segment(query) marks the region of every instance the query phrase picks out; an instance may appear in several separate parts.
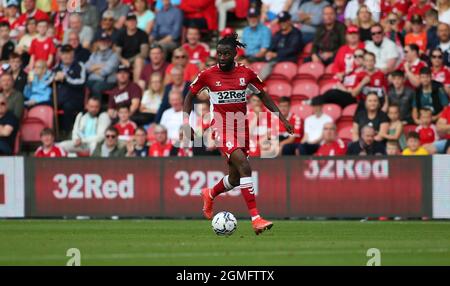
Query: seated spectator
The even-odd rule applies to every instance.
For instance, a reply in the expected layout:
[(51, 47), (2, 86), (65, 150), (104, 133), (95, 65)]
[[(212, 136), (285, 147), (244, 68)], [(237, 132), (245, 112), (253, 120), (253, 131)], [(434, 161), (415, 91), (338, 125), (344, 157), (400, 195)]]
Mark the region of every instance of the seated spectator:
[(129, 157), (148, 157), (149, 155), (149, 149), (150, 149), (147, 143), (147, 134), (146, 130), (142, 127), (139, 127), (135, 130), (134, 139), (127, 142), (127, 151), (126, 156)]
[(173, 145), (168, 138), (167, 133), (168, 135), (168, 130), (165, 126), (161, 125), (156, 125), (155, 129), (154, 127), (155, 142), (152, 143), (150, 148), (149, 151), (149, 156), (152, 157), (163, 157), (176, 156), (177, 152), (176, 148)]
[(95, 6), (89, 3), (89, 0), (80, 0), (79, 5), (80, 12), (82, 19), (83, 24), (90, 27), (94, 32), (99, 23), (99, 14)]
[(298, 57), (299, 53), (303, 48), (302, 33), (298, 29), (294, 27), (291, 21), (291, 15), (287, 12), (282, 12), (277, 16), (278, 22), (280, 26), (280, 30), (272, 37), (271, 45), (268, 52), (265, 54), (265, 58), (269, 63), (265, 65), (262, 71), (260, 76), (262, 80), (266, 79), (270, 74), (272, 70), (276, 63), (286, 61), (297, 62)]
[(353, 120), (352, 141), (357, 142), (360, 138), (362, 128), (367, 125), (372, 127), (375, 132), (374, 140), (379, 142), (383, 142), (386, 135), (388, 131), (389, 125), (389, 119), (387, 115), (380, 108), (380, 103), (379, 98), (376, 93), (370, 93), (366, 96), (365, 105), (365, 109), (360, 111), (356, 113)]
[(438, 13), (435, 9), (431, 9), (425, 13), (425, 19), (427, 43), (427, 54), (439, 44), (439, 39), (437, 35), (437, 29), (439, 22), (438, 17)]
[(130, 107), (130, 113), (132, 117), (139, 108), (142, 95), (142, 91), (138, 85), (131, 81), (131, 77), (130, 70), (127, 66), (119, 65), (117, 72), (117, 86), (111, 91), (109, 96), (108, 111), (109, 116), (113, 120), (117, 118), (117, 108), (121, 105), (125, 105)]
[(100, 24), (95, 33), (94, 38), (94, 42), (96, 41), (104, 35), (102, 34), (107, 34), (111, 39), (112, 43), (117, 43), (120, 32), (115, 28), (114, 23), (114, 14), (111, 10), (106, 10), (102, 15), (102, 20), (101, 18)]
[(163, 82), (161, 74), (157, 73), (153, 73), (151, 77), (148, 89), (146, 89), (143, 95), (140, 106), (139, 111), (140, 118), (139, 123), (144, 124), (148, 124), (154, 121), (155, 118), (162, 101), (163, 96), (164, 88)]
[(432, 122), (432, 112), (430, 109), (424, 108), (419, 111), (420, 115), (419, 119), (420, 123), (415, 130), (419, 135), (420, 145), (423, 146), (428, 144), (432, 144), (439, 140), (439, 135), (438, 135), (436, 126)]
[(14, 82), (13, 78), (11, 74), (7, 72), (0, 75), (0, 85), (1, 93), (7, 100), (7, 109), (14, 114), (17, 119), (22, 119), (24, 104), (24, 98), (21, 92), (14, 89)]
[(11, 29), (11, 37), (15, 40), (21, 36), (20, 33), (20, 24), (19, 20), (20, 14), (19, 5), (19, 1), (15, 0), (9, 0), (2, 2), (7, 5), (5, 6), (4, 7), (4, 15), (1, 20), (8, 24)]
[(165, 127), (168, 131), (168, 138), (173, 142), (179, 141), (179, 134), (180, 128), (183, 123), (183, 94), (179, 91), (172, 90), (169, 95), (169, 100), (170, 108), (164, 111), (161, 118), (160, 124)]
[(303, 120), (294, 113), (290, 112), (291, 106), (291, 101), (289, 97), (281, 97), (278, 105), (280, 112), (289, 122), (294, 128), (294, 134), (292, 135), (287, 132), (285, 126), (280, 121), (278, 133), (279, 131), (279, 154), (286, 155), (295, 155), (296, 151), (299, 147), (304, 133), (304, 127)]
[(53, 26), (55, 30), (55, 38), (60, 42), (62, 42), (64, 37), (64, 33), (69, 29), (69, 18), (70, 14), (67, 10), (67, 8), (68, 4), (66, 0), (57, 0), (57, 4), (58, 8), (57, 12), (53, 13), (51, 19), (52, 17)]
[(410, 87), (405, 85), (405, 77), (403, 71), (398, 70), (391, 73), (390, 77), (392, 83), (388, 90), (388, 102), (395, 105), (399, 106), (400, 114), (400, 119), (403, 124), (413, 124), (414, 122), (412, 118), (412, 108), (413, 100), (415, 96), (415, 91)]
[(449, 25), (450, 25), (450, 2), (447, 0), (437, 0), (436, 2), (437, 6), (438, 7), (436, 7), (439, 13), (439, 22), (445, 23)]
[(171, 75), (171, 72), (174, 66), (178, 66), (183, 69), (184, 73), (183, 77), (185, 81), (189, 81), (192, 82), (197, 76), (199, 72), (199, 68), (194, 64), (190, 63), (187, 52), (182, 48), (177, 48), (173, 53), (172, 59), (172, 63), (168, 65), (168, 66), (165, 72), (164, 80), (166, 84), (172, 83), (173, 79)]
[(17, 133), (19, 129), (19, 120), (15, 117), (13, 113), (7, 110), (7, 101), (4, 95), (0, 93), (0, 155), (13, 155), (15, 141)]
[(386, 155), (390, 156), (394, 156), (401, 155), (401, 150), (399, 146), (398, 145), (398, 141), (390, 141), (388, 140), (386, 144)]
[(300, 155), (312, 155), (318, 151), (321, 142), (323, 138), (323, 129), (326, 123), (330, 123), (334, 120), (329, 116), (323, 113), (322, 109), (323, 107), (323, 103), (319, 97), (317, 97), (312, 99), (311, 106), (312, 104), (314, 113), (305, 119), (304, 128), (304, 133), (302, 141), (301, 139), (301, 144), (299, 148), (300, 152)]
[(450, 69), (446, 66), (444, 64), (444, 55), (442, 51), (438, 48), (431, 50), (430, 54), (431, 64), (432, 76), (432, 80), (439, 82), (443, 85), (447, 93), (447, 95), (450, 94)]
[(48, 20), (41, 20), (37, 22), (37, 28), (38, 34), (36, 38), (32, 40), (31, 45), (29, 51), (30, 56), (30, 60), (29, 64), (27, 68), (29, 72), (34, 69), (34, 66), (37, 61), (44, 61), (48, 68), (52, 67), (57, 51), (52, 38), (47, 36), (48, 26)]
[(390, 12), (385, 20), (384, 27), (385, 37), (386, 37), (390, 40), (395, 43), (399, 56), (401, 60), (404, 56), (403, 51), (404, 41), (403, 22), (401, 18), (398, 14), (394, 12)]
[(89, 74), (87, 84), (93, 96), (101, 98), (104, 91), (112, 89), (116, 83), (116, 72), (120, 62), (117, 54), (113, 50), (110, 36), (105, 33), (97, 42), (96, 45), (97, 50), (92, 53), (85, 65), (86, 70)]
[(83, 24), (83, 20), (81, 16), (80, 15), (75, 13), (76, 14), (71, 14), (69, 18), (69, 28), (64, 32), (64, 36), (62, 44), (67, 44), (69, 40), (69, 34), (73, 32), (73, 33), (77, 34), (80, 40), (80, 42), (83, 48), (89, 49), (93, 40), (94, 36), (94, 32), (91, 27)]
[(16, 52), (20, 55), (26, 59), (25, 65), (28, 63), (29, 59), (29, 49), (33, 40), (37, 37), (38, 33), (37, 32), (36, 20), (33, 18), (27, 19), (25, 33), (20, 39), (16, 47)]
[(216, 0), (191, 0), (187, 1), (181, 1), (179, 7), (182, 11), (184, 15), (184, 26), (187, 27), (194, 25), (204, 30), (214, 31), (218, 29), (218, 11), (215, 4)]
[(337, 21), (343, 24), (345, 24), (345, 9), (348, 3), (348, 1), (346, 0), (334, 0), (332, 6), (335, 10), (336, 13), (336, 17)]
[(367, 6), (368, 9), (371, 14), (373, 22), (379, 22), (381, 16), (380, 3), (379, 1), (371, 0), (350, 0), (346, 6), (345, 13), (345, 21), (347, 25), (354, 24), (356, 24), (358, 17), (358, 12), (361, 6), (363, 5)]
[(403, 124), (400, 120), (400, 117), (399, 106), (392, 104), (391, 104), (388, 109), (388, 113), (387, 114), (389, 119), (389, 123), (387, 132), (384, 136), (385, 140), (398, 142), (397, 143), (402, 150), (406, 147), (406, 141), (403, 130)]
[(153, 27), (155, 16), (155, 14), (149, 9), (148, 5), (148, 1), (144, 0), (134, 0), (133, 2), (134, 12), (136, 13), (137, 19), (137, 27), (145, 32), (149, 35), (151, 32)]
[(432, 112), (433, 116), (431, 121), (436, 122), (444, 108), (449, 104), (449, 100), (447, 95), (442, 85), (442, 84), (431, 80), (431, 69), (425, 67), (420, 70), (420, 86), (416, 90), (416, 95), (413, 99), (412, 107), (413, 105), (412, 116), (416, 125), (420, 124), (418, 111), (423, 108), (429, 108)]
[(72, 46), (68, 45), (63, 45), (60, 50), (61, 61), (55, 69), (55, 75), (54, 80), (56, 83), (56, 92), (58, 107), (59, 109), (64, 111), (62, 118), (62, 129), (67, 133), (71, 132), (77, 114), (83, 110), (84, 106), (84, 89), (86, 82), (86, 71), (84, 65), (79, 62), (75, 61), (75, 55)]
[(433, 8), (433, 4), (428, 0), (418, 0), (416, 1), (412, 1), (411, 5), (409, 7), (407, 17), (407, 22), (405, 26), (405, 30), (409, 30), (411, 25), (411, 21), (414, 15), (418, 15), (422, 17), (423, 18), (424, 17), (426, 12), (431, 9)]
[(129, 107), (127, 106), (119, 106), (118, 111), (118, 121), (114, 126), (118, 131), (119, 137), (119, 141), (122, 143), (128, 142), (133, 136), (137, 127), (137, 126), (134, 122), (130, 120), (130, 114)]
[(55, 133), (52, 129), (48, 128), (44, 128), (40, 133), (41, 145), (37, 149), (34, 154), (34, 157), (39, 158), (49, 158), (66, 157), (66, 153), (62, 148), (55, 144)]
[(66, 152), (87, 152), (90, 154), (95, 150), (96, 145), (104, 140), (104, 135), (106, 130), (111, 123), (108, 114), (105, 112), (100, 113), (101, 107), (100, 99), (95, 97), (90, 97), (86, 105), (86, 112), (80, 112), (77, 116), (72, 131), (71, 140), (64, 141), (59, 144)]
[(250, 1), (244, 0), (217, 0), (219, 1), (215, 1), (215, 5), (218, 11), (218, 31), (221, 32), (226, 29), (227, 17), (227, 13), (234, 9), (237, 18), (245, 18), (246, 14), (245, 14), (249, 8), (250, 4)]
[[(336, 77), (341, 80), (343, 79), (344, 75), (350, 74), (355, 68), (355, 53), (357, 49), (364, 50), (364, 43), (360, 41), (358, 30), (357, 26), (349, 26), (346, 30), (346, 44), (339, 48), (334, 59), (333, 70), (332, 70)], [(360, 55), (360, 53), (357, 54)]]
[(360, 38), (363, 42), (372, 40), (371, 39), (371, 28), (375, 23), (372, 17), (372, 14), (367, 5), (364, 4), (359, 7), (357, 14), (357, 18), (355, 22), (355, 23), (358, 28)]
[(439, 42), (437, 46), (436, 47), (441, 49), (441, 50), (444, 54), (444, 62), (446, 66), (450, 66), (450, 28), (448, 24), (443, 23), (439, 23), (437, 29), (437, 34)]
[(317, 156), (341, 156), (347, 154), (347, 147), (344, 141), (338, 138), (336, 129), (336, 125), (331, 122), (324, 124), (323, 131), (322, 140), (319, 148), (315, 154)]
[(313, 40), (317, 30), (317, 28), (322, 22), (323, 17), (322, 13), (324, 8), (329, 5), (329, 2), (322, 0), (313, 0), (302, 3), (299, 9), (298, 16), (298, 20), (301, 24), (300, 30), (302, 33), (304, 43), (308, 43)]
[(4, 22), (0, 22), (0, 63), (4, 63), (8, 61), (11, 54), (12, 53), (13, 53), (15, 49), (15, 45), (12, 40), (11, 42), (10, 35), (10, 27), (8, 23)]
[(411, 28), (412, 28), (411, 32), (406, 34), (405, 39), (405, 45), (415, 44), (418, 46), (421, 53), (425, 53), (427, 48), (427, 35), (425, 30), (424, 29), (423, 21), (421, 16), (419, 15), (413, 15), (411, 19)]
[(34, 66), (33, 72), (29, 75), (27, 84), (24, 90), (24, 96), (25, 100), (24, 105), (28, 108), (32, 107), (39, 104), (50, 104), (51, 102), (52, 87), (51, 86), (54, 78), (54, 74), (49, 70), (48, 71), (46, 62), (42, 60), (38, 60)]
[(36, 0), (26, 0), (24, 1), (23, 2), (23, 6), (24, 10), (23, 12), (18, 19), (19, 25), (20, 26), (25, 27), (26, 23), (28, 19), (33, 18), (38, 22), (41, 20), (47, 20), (48, 22), (49, 18), (48, 15), (43, 11), (42, 10), (37, 8), (36, 5)]
[(126, 153), (125, 149), (119, 146), (118, 141), (118, 130), (113, 127), (108, 127), (105, 132), (104, 141), (98, 143), (95, 148), (91, 156), (93, 157), (112, 158), (117, 158), (124, 157)]
[(261, 0), (262, 4), (261, 11), (262, 17), (261, 21), (264, 22), (269, 22), (276, 23), (277, 21), (277, 15), (283, 12), (291, 10), (290, 9), (290, 3), (292, 1), (286, 0)]
[(418, 132), (412, 131), (408, 133), (407, 138), (407, 148), (403, 150), (402, 155), (409, 156), (425, 155), (429, 155), (429, 154), (425, 148), (420, 145), (420, 141)]
[(107, 10), (111, 11), (113, 13), (114, 21), (114, 25), (115, 29), (119, 30), (123, 28), (125, 24), (126, 18), (127, 15), (130, 10), (129, 6), (121, 3), (121, 0), (108, 0), (108, 5)]
[(361, 128), (361, 135), (358, 140), (349, 144), (347, 151), (347, 155), (357, 155), (361, 156), (374, 155), (386, 155), (386, 149), (383, 143), (375, 140), (376, 134), (375, 128), (369, 125), (367, 125)]
[(163, 8), (157, 12), (153, 29), (150, 38), (150, 44), (156, 43), (162, 46), (166, 52), (170, 52), (169, 53), (175, 49), (180, 41), (183, 21), (183, 13), (179, 8), (172, 6), (169, 0), (163, 0)]
[(244, 28), (242, 38), (242, 42), (246, 45), (245, 52), (245, 56), (250, 62), (259, 61), (264, 61), (266, 53), (270, 47), (272, 34), (270, 29), (262, 23), (260, 21), (260, 13), (257, 9), (252, 7), (249, 11), (247, 16), (248, 26)]
[(200, 41), (201, 37), (200, 30), (196, 27), (189, 27), (186, 32), (186, 36), (187, 42), (181, 47), (186, 51), (190, 63), (197, 65), (199, 70), (204, 70), (206, 61), (210, 54), (210, 52), (208, 44)]
[(389, 73), (395, 70), (397, 63), (399, 59), (399, 54), (395, 43), (391, 40), (385, 36), (383, 27), (379, 23), (372, 25), (371, 32), (372, 40), (366, 42), (366, 50), (375, 54), (376, 60), (376, 68), (381, 70), (385, 74)]
[(75, 61), (85, 63), (87, 62), (91, 54), (90, 50), (83, 47), (80, 43), (80, 41), (79, 34), (73, 31), (71, 31), (68, 35), (68, 44), (74, 49), (75, 57)]
[(158, 73), (164, 77), (167, 68), (169, 64), (165, 60), (165, 54), (162, 46), (155, 44), (150, 47), (149, 58), (149, 62), (144, 66), (144, 59), (136, 59), (135, 65), (137, 66), (140, 61), (139, 65), (143, 66), (143, 68), (139, 78), (138, 78), (137, 82), (143, 91), (149, 86), (150, 80), (153, 73)]
[(336, 13), (332, 6), (327, 6), (323, 8), (323, 18), (322, 23), (317, 29), (313, 42), (311, 61), (315, 62), (319, 62), (325, 65), (332, 63), (337, 52), (339, 48), (345, 44), (345, 33), (346, 29), (345, 25), (340, 22), (336, 21)]
[(420, 77), (419, 75), (422, 68), (428, 66), (425, 62), (420, 59), (419, 54), (419, 47), (415, 44), (411, 44), (406, 46), (405, 46), (404, 50), (405, 54), (405, 61), (399, 66), (400, 70), (404, 71), (405, 75), (407, 79), (407, 85), (414, 87), (418, 87), (420, 84)]

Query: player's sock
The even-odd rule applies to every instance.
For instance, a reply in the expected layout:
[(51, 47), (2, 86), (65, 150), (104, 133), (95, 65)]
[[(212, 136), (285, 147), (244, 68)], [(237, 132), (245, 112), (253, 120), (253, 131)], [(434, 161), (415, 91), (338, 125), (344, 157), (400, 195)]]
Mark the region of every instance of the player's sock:
[(259, 217), (259, 213), (256, 207), (256, 203), (254, 191), (253, 186), (253, 182), (251, 177), (241, 177), (240, 180), (240, 185), (241, 193), (245, 200), (250, 214), (253, 220)]
[(210, 197), (213, 199), (220, 194), (230, 190), (234, 188), (229, 182), (229, 177), (230, 176), (226, 175), (216, 184), (210, 192)]

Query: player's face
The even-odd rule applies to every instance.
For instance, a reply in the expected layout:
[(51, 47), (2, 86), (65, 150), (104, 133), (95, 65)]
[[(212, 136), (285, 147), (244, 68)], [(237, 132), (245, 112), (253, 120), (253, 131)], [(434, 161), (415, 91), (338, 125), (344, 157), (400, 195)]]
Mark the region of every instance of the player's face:
[(228, 45), (218, 45), (217, 50), (217, 56), (220, 69), (224, 71), (230, 71), (232, 68), (234, 63), (234, 59), (236, 55), (236, 50), (232, 47)]

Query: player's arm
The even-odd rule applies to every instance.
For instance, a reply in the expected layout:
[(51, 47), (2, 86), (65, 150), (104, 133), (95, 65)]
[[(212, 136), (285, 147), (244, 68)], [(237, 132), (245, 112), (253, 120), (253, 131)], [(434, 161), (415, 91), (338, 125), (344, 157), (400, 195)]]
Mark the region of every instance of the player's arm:
[(276, 113), (290, 135), (294, 134), (294, 129), (293, 127), (288, 121), (281, 113), (278, 107), (268, 95), (265, 91), (260, 91), (257, 95), (261, 100), (265, 107), (267, 107), (271, 112)]
[[(189, 90), (185, 98), (183, 106), (183, 124), (181, 128), (182, 128), (182, 134), (180, 134), (180, 137), (185, 136), (185, 138), (190, 138), (192, 141), (194, 138), (194, 131), (190, 125), (189, 122), (189, 117), (191, 112), (193, 108), (193, 99), (195, 98), (196, 94), (193, 93)], [(182, 138), (179, 139), (182, 140)]]

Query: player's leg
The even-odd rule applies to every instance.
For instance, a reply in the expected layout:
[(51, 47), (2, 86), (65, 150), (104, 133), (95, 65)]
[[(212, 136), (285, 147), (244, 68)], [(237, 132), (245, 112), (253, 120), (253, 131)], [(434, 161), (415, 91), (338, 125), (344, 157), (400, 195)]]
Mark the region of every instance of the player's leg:
[(230, 155), (230, 161), (239, 173), (240, 177), (240, 185), (241, 193), (246, 202), (248, 210), (250, 214), (252, 221), (252, 225), (257, 235), (267, 229), (269, 229), (273, 226), (272, 222), (264, 220), (260, 215), (256, 205), (256, 201), (253, 186), (253, 181), (251, 176), (252, 170), (246, 154), (244, 153), (242, 149), (237, 149)]

